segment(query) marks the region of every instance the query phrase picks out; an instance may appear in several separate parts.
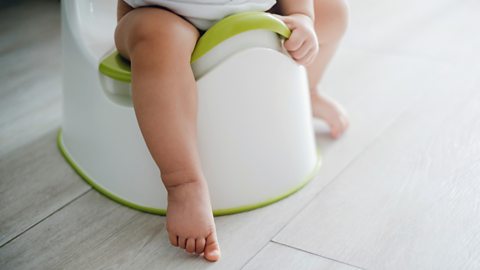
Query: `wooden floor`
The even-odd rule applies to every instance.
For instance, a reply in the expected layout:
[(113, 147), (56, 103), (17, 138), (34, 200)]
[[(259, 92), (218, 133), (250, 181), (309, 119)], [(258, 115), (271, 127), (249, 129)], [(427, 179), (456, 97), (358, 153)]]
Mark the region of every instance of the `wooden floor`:
[(91, 188), (73, 172), (56, 148), (55, 137), (61, 122), (61, 61), (59, 2), (54, 0), (30, 1), (4, 1), (0, 6), (0, 269), (320, 269), (480, 269), (480, 26), (480, 2), (476, 0), (373, 0), (351, 1), (351, 27), (323, 83), (323, 89), (347, 107), (351, 117), (351, 130), (337, 142), (329, 139), (323, 128), (319, 127), (318, 141), (324, 155), (324, 164), (318, 177), (298, 193), (270, 206), (246, 213), (215, 218), (224, 258), (213, 264), (169, 246), (165, 230), (165, 218), (138, 212), (114, 203)]

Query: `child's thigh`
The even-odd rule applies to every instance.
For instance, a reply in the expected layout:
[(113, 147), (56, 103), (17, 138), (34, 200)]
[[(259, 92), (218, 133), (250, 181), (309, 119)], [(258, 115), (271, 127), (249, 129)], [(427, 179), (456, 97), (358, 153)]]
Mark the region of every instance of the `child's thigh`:
[(129, 59), (131, 54), (137, 46), (142, 45), (144, 49), (151, 47), (157, 51), (164, 49), (167, 51), (171, 49), (181, 52), (184, 51), (188, 56), (192, 53), (199, 36), (199, 31), (190, 23), (181, 17), (170, 11), (156, 7), (143, 7), (134, 9), (125, 14), (118, 22), (115, 34), (115, 42), (117, 49), (121, 55)]

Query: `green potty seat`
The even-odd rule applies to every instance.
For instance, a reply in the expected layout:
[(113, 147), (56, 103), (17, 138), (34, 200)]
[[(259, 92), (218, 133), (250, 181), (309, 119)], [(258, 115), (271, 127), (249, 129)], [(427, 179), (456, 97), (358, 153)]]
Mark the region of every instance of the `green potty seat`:
[[(211, 50), (226, 40), (239, 34), (253, 30), (268, 30), (286, 38), (290, 37), (291, 32), (287, 26), (280, 20), (269, 13), (261, 12), (246, 12), (229, 16), (221, 20), (204, 33), (198, 41), (191, 57), (191, 63), (195, 62), (201, 58)], [(130, 63), (119, 54), (118, 51), (114, 51), (102, 60), (99, 65), (99, 71), (106, 76), (116, 80), (129, 83), (131, 80), (131, 74)]]

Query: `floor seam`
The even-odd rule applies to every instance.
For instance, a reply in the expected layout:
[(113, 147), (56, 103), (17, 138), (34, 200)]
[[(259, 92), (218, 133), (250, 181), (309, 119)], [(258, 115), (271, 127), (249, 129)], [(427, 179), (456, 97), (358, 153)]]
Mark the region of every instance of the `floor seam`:
[(274, 235), (271, 239), (272, 242), (284, 228), (290, 224), (292, 220), (293, 220), (305, 210), (307, 206), (315, 200), (324, 190), (335, 182), (354, 162), (377, 142), (379, 138), (383, 136), (400, 118), (412, 107), (418, 102), (424, 98), (427, 93), (424, 93), (418, 97), (414, 102), (410, 102), (404, 109), (399, 112), (397, 116), (392, 119), (372, 140), (371, 142), (366, 145), (364, 149), (363, 149), (356, 155), (327, 183), (323, 187), (317, 191), (309, 201), (303, 205), (303, 207), (290, 218)]
[(66, 207), (85, 195), (93, 189), (90, 186), (88, 189), (75, 197), (57, 209), (50, 213), (33, 224), (29, 226), (21, 232), (16, 235), (4, 243), (0, 245), (0, 249), (3, 248), (27, 232), (34, 228), (38, 225)]
[(391, 120), (374, 138), (371, 142), (367, 144), (365, 148), (356, 155), (346, 164), (344, 168), (339, 171), (332, 179), (330, 182), (329, 182), (313, 195), (313, 197), (305, 204), (303, 206), (300, 211), (296, 212), (272, 237), (267, 243), (254, 254), (242, 265), (240, 269), (244, 269), (248, 264), (251, 261), (270, 243), (275, 243), (283, 245), (302, 251), (318, 256), (334, 261), (342, 263), (360, 269), (364, 269), (357, 266), (353, 265), (330, 258), (313, 253), (275, 241), (274, 238), (296, 217), (326, 188), (330, 185), (346, 170), (350, 167), (352, 163), (356, 160), (365, 152), (372, 147), (379, 138), (392, 126), (401, 118), (401, 116), (407, 112), (409, 108), (410, 108), (420, 100), (426, 94), (422, 94), (418, 99), (411, 103), (398, 113), (398, 115)]
[(272, 240), (268, 240), (270, 241), (267, 241), (265, 245), (261, 248), (253, 255), (241, 266), (240, 270), (244, 269), (248, 264), (251, 261), (263, 250), (268, 246), (268, 244), (272, 242)]
[(327, 183), (319, 190), (315, 193), (314, 194), (311, 199), (302, 206), (300, 210), (295, 213), (275, 234), (270, 240), (275, 241), (273, 240), (285, 227), (289, 225), (292, 220), (293, 220), (304, 211), (306, 207), (316, 199), (318, 195), (335, 182), (339, 176), (341, 176), (343, 172), (347, 170), (355, 160), (356, 160), (374, 144), (381, 135), (382, 134), (396, 121), (392, 121), (392, 123), (389, 123), (385, 129), (380, 132), (372, 141), (362, 150), (356, 155), (346, 164), (344, 168), (339, 171), (332, 179), (332, 180)]
[[(399, 112), (397, 116), (392, 119), (372, 140), (371, 142), (366, 145), (364, 149), (363, 149), (348, 162), (330, 181), (314, 194), (312, 198), (297, 212), (283, 225), (271, 239), (271, 242), (287, 246), (296, 249), (328, 259), (336, 261), (335, 259), (316, 254), (309, 251), (305, 250), (282, 243), (275, 239), (285, 228), (311, 204), (314, 200), (340, 177), (353, 163), (367, 151), (374, 146), (377, 141), (393, 126), (409, 111), (409, 109), (419, 102), (421, 102), (428, 94), (428, 90), (426, 90), (413, 101), (408, 104), (404, 109)], [(356, 267), (360, 269), (365, 269), (354, 265), (350, 266)], [(338, 261), (345, 264), (351, 265), (350, 264)]]
[(306, 253), (316, 256), (342, 264), (359, 269), (364, 270), (366, 270), (367, 269), (353, 264), (352, 264), (342, 261), (326, 256), (314, 253), (310, 251), (306, 250), (293, 246), (283, 243), (277, 241), (271, 240), (271, 242), (276, 244), (280, 245), (293, 249)]

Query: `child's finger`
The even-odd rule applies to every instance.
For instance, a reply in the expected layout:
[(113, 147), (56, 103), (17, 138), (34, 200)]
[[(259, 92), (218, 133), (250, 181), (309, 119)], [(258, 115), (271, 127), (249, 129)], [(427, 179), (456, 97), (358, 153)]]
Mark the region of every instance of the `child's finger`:
[(311, 50), (306, 57), (307, 58), (306, 61), (306, 65), (308, 65), (312, 63), (315, 59), (318, 54), (319, 50), (318, 45), (317, 46), (313, 46)]
[(284, 46), (287, 51), (292, 52), (297, 51), (303, 44), (305, 40), (297, 31), (293, 31), (289, 39), (288, 39), (284, 42)]
[(287, 26), (291, 31), (293, 27), (291, 20), (288, 16), (284, 16), (276, 14), (271, 14), (271, 15), (280, 20), (287, 25)]
[(316, 54), (315, 51), (317, 50), (314, 48), (310, 48), (303, 58), (297, 60), (298, 63), (302, 65), (307, 66), (312, 63), (315, 58)]
[(307, 66), (311, 64), (312, 64), (315, 59), (316, 55), (316, 52), (315, 54), (313, 48), (308, 54), (306, 57), (305, 62), (305, 66)]
[(302, 46), (296, 51), (290, 53), (292, 57), (296, 60), (298, 60), (306, 58), (307, 54), (312, 50), (312, 46), (310, 45), (306, 42), (304, 42)]

